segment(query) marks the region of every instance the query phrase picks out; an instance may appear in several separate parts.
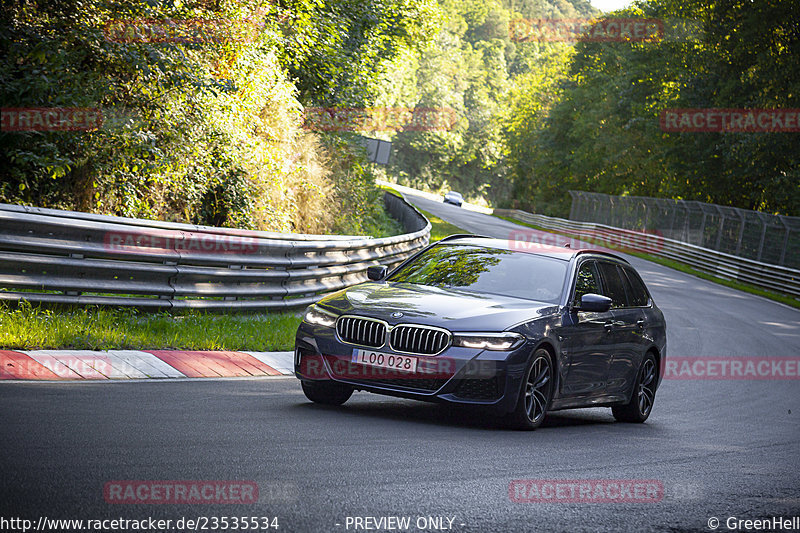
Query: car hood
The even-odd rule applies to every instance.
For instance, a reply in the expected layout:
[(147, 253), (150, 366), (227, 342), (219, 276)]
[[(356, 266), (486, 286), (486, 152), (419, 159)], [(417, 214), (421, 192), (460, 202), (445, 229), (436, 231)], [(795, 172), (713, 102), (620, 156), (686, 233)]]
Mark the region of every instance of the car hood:
[[(340, 291), (321, 300), (320, 305), (339, 314), (356, 314), (382, 319), (390, 324), (415, 323), (444, 327), (456, 331), (501, 331), (521, 322), (556, 313), (559, 309), (554, 304), (484, 293), (473, 293), (456, 289), (447, 289), (415, 284), (391, 282), (369, 282)], [(393, 317), (392, 313), (403, 313), (402, 317)]]

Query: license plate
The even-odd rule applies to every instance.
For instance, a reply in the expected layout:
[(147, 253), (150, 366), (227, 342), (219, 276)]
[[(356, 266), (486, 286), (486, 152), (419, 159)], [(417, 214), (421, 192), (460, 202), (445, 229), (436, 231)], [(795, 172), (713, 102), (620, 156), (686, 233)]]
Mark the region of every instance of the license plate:
[(417, 358), (413, 357), (394, 354), (390, 354), (360, 349), (353, 349), (352, 362), (359, 364), (407, 372), (415, 372), (417, 368)]

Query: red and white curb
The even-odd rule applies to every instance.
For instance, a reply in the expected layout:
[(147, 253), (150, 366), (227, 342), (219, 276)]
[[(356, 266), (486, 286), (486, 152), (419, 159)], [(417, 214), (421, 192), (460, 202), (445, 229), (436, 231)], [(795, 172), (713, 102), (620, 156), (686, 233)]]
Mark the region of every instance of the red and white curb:
[(95, 351), (85, 350), (54, 350), (16, 351), (0, 350), (0, 380), (122, 380), (168, 378), (214, 378), (280, 376), (293, 374), (293, 352), (242, 352), (232, 351), (126, 350)]

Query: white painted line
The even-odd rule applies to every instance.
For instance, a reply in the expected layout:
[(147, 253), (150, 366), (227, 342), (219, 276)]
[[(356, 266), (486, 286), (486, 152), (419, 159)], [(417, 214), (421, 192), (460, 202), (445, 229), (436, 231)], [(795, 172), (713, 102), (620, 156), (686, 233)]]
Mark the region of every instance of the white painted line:
[(142, 352), (130, 350), (109, 350), (107, 355), (115, 372), (111, 377), (113, 378), (144, 379), (151, 377), (162, 377), (162, 374), (146, 362), (146, 358), (153, 358), (154, 356)]
[(263, 363), (271, 367), (285, 375), (294, 375), (294, 352), (242, 352), (254, 357)]
[(152, 378), (158, 377), (181, 378), (187, 377), (179, 371), (151, 353), (140, 351), (114, 351), (114, 353), (122, 353), (129, 354), (135, 359), (137, 367), (148, 376)]
[[(168, 366), (152, 354), (134, 350), (109, 350), (108, 355), (115, 368), (120, 368), (132, 378), (165, 378), (171, 376), (160, 369), (158, 362)], [(174, 373), (177, 372), (179, 376), (183, 375), (170, 367)]]

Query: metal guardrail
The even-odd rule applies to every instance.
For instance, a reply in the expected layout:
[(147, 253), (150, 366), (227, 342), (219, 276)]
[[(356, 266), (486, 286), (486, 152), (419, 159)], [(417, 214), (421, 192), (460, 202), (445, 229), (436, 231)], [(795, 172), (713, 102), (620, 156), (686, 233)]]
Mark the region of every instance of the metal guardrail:
[(786, 294), (800, 300), (800, 270), (765, 263), (666, 238), (656, 233), (623, 229), (596, 223), (580, 222), (541, 215), (528, 213), (520, 210), (494, 209), (495, 214), (512, 218), (552, 231), (559, 232), (601, 245), (617, 247), (670, 259), (686, 264), (699, 271), (724, 279), (744, 282), (757, 287), (771, 291)]
[(431, 225), (422, 214), (400, 197), (386, 192), (384, 200), (388, 212), (401, 222), (406, 234), (383, 238), (290, 234), (218, 228), (0, 204), (0, 300), (55, 304), (128, 306), (156, 310), (280, 310), (306, 306), (322, 297), (325, 293), (365, 281), (367, 267), (379, 264), (390, 266), (397, 265), (429, 242)]
[(569, 191), (572, 198), (569, 220), (589, 222), (627, 229), (660, 230), (665, 237), (679, 241), (768, 264), (774, 264), (795, 269), (800, 268), (800, 217), (778, 215), (732, 207), (687, 200), (633, 196), (619, 196), (583, 191)]

